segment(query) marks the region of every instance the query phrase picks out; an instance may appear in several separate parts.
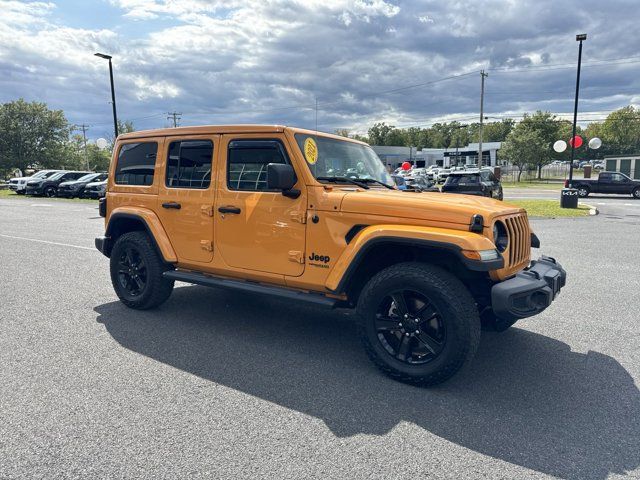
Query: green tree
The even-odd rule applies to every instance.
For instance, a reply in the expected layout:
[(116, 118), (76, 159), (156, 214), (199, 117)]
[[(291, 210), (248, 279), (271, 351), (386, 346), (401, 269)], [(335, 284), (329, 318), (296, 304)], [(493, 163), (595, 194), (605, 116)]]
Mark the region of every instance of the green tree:
[(502, 146), (500, 155), (506, 159), (518, 168), (518, 175), (517, 180), (519, 183), (523, 171), (533, 169), (537, 167), (542, 157), (547, 153), (548, 147), (547, 141), (543, 138), (540, 132), (529, 124), (523, 124), (521, 121), (511, 132)]
[[(602, 124), (598, 128), (597, 136), (601, 138), (603, 142), (603, 146), (600, 153), (603, 155), (608, 154), (634, 154), (640, 152), (640, 109), (637, 109), (632, 106), (627, 106), (609, 114)], [(593, 127), (589, 133), (595, 133)]]
[(334, 131), (335, 135), (341, 136), (349, 138), (350, 136), (350, 132), (348, 129), (344, 128), (339, 128), (341, 129), (337, 129)]
[[(503, 120), (484, 124), (483, 129), (483, 142), (504, 142), (515, 125), (515, 121), (512, 119), (503, 119)], [(479, 136), (477, 130), (472, 140), (475, 142), (479, 141)]]
[(559, 128), (560, 124), (557, 118), (549, 112), (536, 111), (533, 115), (525, 114), (523, 119), (516, 128), (521, 128), (531, 130), (537, 132), (540, 137), (544, 142), (546, 147), (540, 154), (535, 164), (538, 179), (541, 179), (542, 168), (553, 160), (555, 155), (552, 148), (553, 143), (559, 139)]
[(378, 145), (376, 146), (386, 145), (385, 141), (388, 135), (394, 127), (387, 125), (383, 122), (384, 123), (375, 123), (368, 131), (368, 137), (371, 145)]
[(371, 145), (402, 146), (407, 145), (407, 138), (404, 130), (399, 129), (394, 126), (388, 125), (385, 123), (375, 123), (368, 131), (368, 135)]
[[(132, 121), (122, 121), (118, 118), (118, 131), (119, 135), (126, 133), (130, 133), (136, 131), (134, 125)], [(115, 138), (113, 134), (107, 135), (107, 140), (109, 144), (108, 148), (113, 152), (113, 147), (115, 143)]]
[(16, 167), (22, 171), (28, 168), (54, 168), (59, 166), (63, 163), (68, 152), (67, 145), (70, 131), (70, 127), (62, 111), (48, 109), (45, 103), (35, 102), (29, 103), (20, 98), (19, 100), (0, 105), (0, 170), (7, 171)]

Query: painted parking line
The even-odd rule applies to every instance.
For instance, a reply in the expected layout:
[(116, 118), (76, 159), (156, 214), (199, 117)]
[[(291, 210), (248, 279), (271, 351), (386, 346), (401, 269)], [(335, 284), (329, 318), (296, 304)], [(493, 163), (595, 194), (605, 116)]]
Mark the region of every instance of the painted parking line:
[(47, 244), (60, 246), (92, 251), (96, 248), (63, 243), (43, 240), (24, 237), (15, 236), (0, 234), (0, 237), (4, 238), (21, 240)]

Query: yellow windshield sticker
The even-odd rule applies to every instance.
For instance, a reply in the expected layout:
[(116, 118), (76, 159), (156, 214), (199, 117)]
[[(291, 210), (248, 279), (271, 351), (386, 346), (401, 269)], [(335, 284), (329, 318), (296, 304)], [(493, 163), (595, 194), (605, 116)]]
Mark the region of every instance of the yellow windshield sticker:
[(305, 140), (304, 145), (304, 155), (306, 160), (309, 164), (313, 165), (317, 162), (318, 154), (318, 150), (316, 142), (313, 138), (310, 137)]

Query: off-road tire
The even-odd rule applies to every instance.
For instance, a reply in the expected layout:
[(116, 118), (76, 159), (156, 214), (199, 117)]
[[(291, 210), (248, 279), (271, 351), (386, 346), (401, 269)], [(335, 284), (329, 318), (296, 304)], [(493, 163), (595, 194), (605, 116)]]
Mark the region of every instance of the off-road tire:
[[(480, 339), (480, 321), (476, 305), (470, 293), (459, 279), (444, 269), (428, 264), (416, 262), (407, 262), (391, 266), (376, 274), (365, 286), (360, 294), (356, 308), (359, 334), (368, 356), (379, 369), (390, 377), (399, 381), (419, 386), (432, 386), (445, 381), (451, 377), (472, 359), (478, 347)], [(386, 292), (403, 287), (422, 292), (439, 311), (447, 330), (447, 337), (444, 348), (438, 356), (426, 364), (412, 365), (398, 360), (386, 351), (379, 340), (375, 325), (376, 312)]]
[(632, 194), (633, 198), (638, 199), (640, 199), (640, 187), (636, 187), (632, 192)]
[[(174, 281), (163, 278), (163, 272), (172, 269), (171, 265), (165, 263), (157, 251), (148, 235), (144, 232), (136, 231), (124, 234), (118, 238), (112, 249), (110, 259), (110, 270), (113, 287), (120, 300), (129, 308), (143, 310), (154, 308), (165, 302), (171, 294), (174, 286)], [(119, 261), (126, 248), (133, 248), (138, 252), (146, 267), (146, 285), (139, 295), (134, 296), (130, 295), (120, 282), (118, 277)]]
[(586, 198), (590, 194), (590, 190), (588, 187), (584, 186), (580, 186), (577, 188), (578, 192), (578, 196), (581, 198)]

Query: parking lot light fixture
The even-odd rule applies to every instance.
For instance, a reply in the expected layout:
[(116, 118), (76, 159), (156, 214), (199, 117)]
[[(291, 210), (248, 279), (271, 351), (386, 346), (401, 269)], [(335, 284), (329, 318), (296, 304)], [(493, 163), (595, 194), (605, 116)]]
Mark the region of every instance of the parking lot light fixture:
[(575, 157), (575, 150), (578, 146), (576, 141), (577, 117), (579, 94), (582, 51), (583, 41), (587, 40), (587, 34), (577, 34), (576, 39), (579, 43), (577, 71), (573, 121), (572, 132), (570, 144), (571, 148), (571, 157), (569, 168), (568, 188), (563, 189), (561, 193), (561, 207), (566, 208), (577, 208), (578, 204), (576, 191), (573, 187), (573, 164)]
[(109, 64), (110, 85), (111, 89), (112, 105), (113, 116), (115, 137), (116, 139), (118, 136), (118, 127), (117, 120), (116, 105), (114, 84), (112, 62), (112, 56), (106, 54), (100, 53), (95, 53), (94, 55), (101, 58), (108, 60)]

